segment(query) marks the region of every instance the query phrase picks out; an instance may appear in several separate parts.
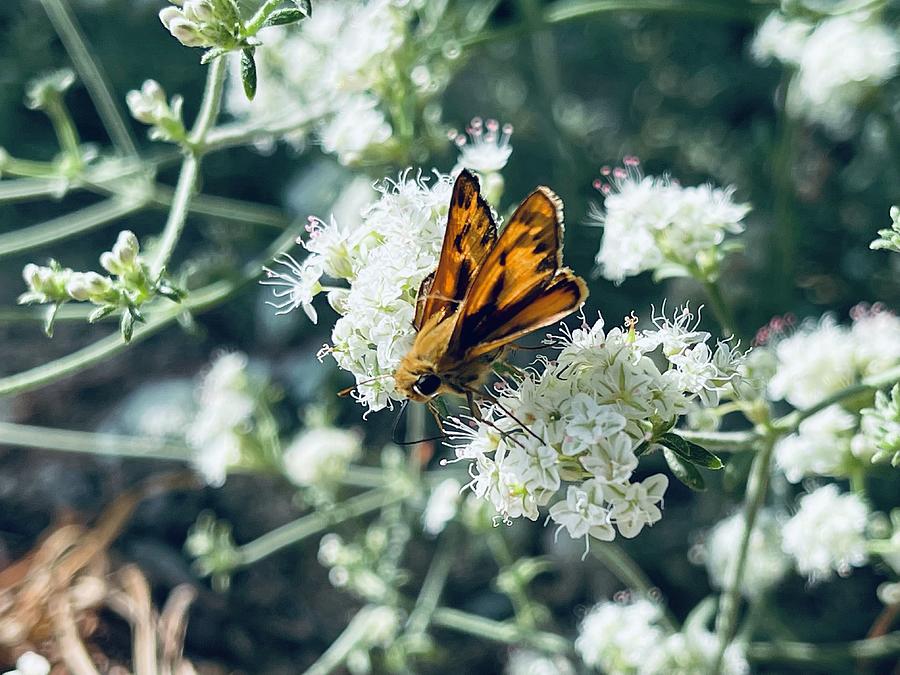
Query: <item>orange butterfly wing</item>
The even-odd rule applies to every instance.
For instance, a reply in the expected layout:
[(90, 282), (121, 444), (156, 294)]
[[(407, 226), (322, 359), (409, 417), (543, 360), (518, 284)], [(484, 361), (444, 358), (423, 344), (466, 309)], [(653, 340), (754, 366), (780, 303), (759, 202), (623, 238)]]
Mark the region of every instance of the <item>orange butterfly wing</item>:
[(539, 187), (518, 207), (481, 265), (465, 298), (450, 341), (450, 352), (465, 361), (477, 358), (537, 329), (554, 323), (580, 307), (588, 296), (588, 290), (583, 280), (561, 266), (563, 227), (562, 203), (552, 191), (545, 187)]
[(489, 251), (493, 248), (497, 240), (496, 226), (489, 205), (481, 196), (478, 179), (467, 170), (463, 170), (455, 181), (448, 214), (448, 220), (438, 265), (434, 273), (425, 279), (420, 287), (414, 323), (417, 330), (430, 318), (439, 312), (449, 314), (456, 312)]

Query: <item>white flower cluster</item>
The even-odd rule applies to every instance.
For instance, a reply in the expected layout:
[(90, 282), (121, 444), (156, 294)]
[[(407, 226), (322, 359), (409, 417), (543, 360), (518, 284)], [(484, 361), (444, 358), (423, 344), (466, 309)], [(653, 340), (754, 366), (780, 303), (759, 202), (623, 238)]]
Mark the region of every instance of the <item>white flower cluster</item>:
[[(541, 359), (542, 368), (531, 369), (513, 384), (500, 389), (494, 403), (481, 405), (482, 420), (457, 418), (450, 421), (452, 444), (459, 459), (471, 460), (472, 490), (506, 519), (524, 516), (533, 520), (567, 482), (564, 498), (551, 505), (548, 515), (573, 538), (613, 540), (617, 532), (630, 539), (661, 518), (660, 505), (669, 480), (661, 473), (634, 482), (639, 447), (671, 428), (695, 398), (715, 404), (722, 393), (729, 391), (743, 356), (723, 342), (713, 349), (707, 344), (710, 334), (697, 330), (686, 307), (671, 321), (657, 317), (655, 330), (636, 331), (634, 325), (605, 331), (602, 319), (551, 340), (558, 350), (553, 361)], [(663, 356), (667, 367), (660, 370), (653, 356)]]
[(892, 222), (891, 228), (886, 228), (878, 231), (879, 237), (870, 244), (870, 248), (874, 250), (884, 249), (895, 252), (900, 253), (900, 207), (893, 205), (890, 210), (890, 215)]
[(896, 467), (900, 466), (900, 384), (895, 384), (889, 395), (882, 391), (876, 392), (874, 407), (861, 410), (861, 421), (860, 426), (861, 432), (874, 449), (872, 462), (891, 462), (892, 466)]
[(423, 513), (422, 520), (424, 532), (434, 537), (444, 530), (446, 526), (457, 514), (462, 497), (461, 493), (462, 487), (461, 483), (454, 478), (448, 478), (439, 483), (430, 494)]
[(226, 103), (232, 114), (251, 119), (261, 128), (285, 129), (285, 119), (298, 118), (298, 126), (282, 138), (296, 145), (303, 143), (308, 125), (301, 122), (317, 119), (316, 136), (326, 152), (335, 154), (341, 163), (351, 164), (389, 145), (398, 125), (412, 122), (392, 119), (391, 114), (404, 90), (412, 92), (421, 106), (443, 90), (450, 78), (450, 60), (446, 54), (417, 44), (442, 26), (442, 11), (430, 10), (426, 21), (419, 16), (422, 4), (403, 0), (336, 0), (318, 4), (310, 17), (297, 26), (268, 28), (260, 33), (264, 45), (256, 49), (260, 85), (256, 98), (251, 103), (241, 94), (239, 60), (235, 56), (233, 84)]
[(778, 440), (775, 449), (775, 461), (791, 483), (798, 483), (805, 477), (822, 476), (842, 477), (849, 475), (856, 459), (869, 462), (875, 449), (866, 434), (857, 433), (858, 418), (835, 404), (802, 421), (797, 432)]
[(244, 440), (252, 424), (252, 418), (256, 405), (256, 400), (247, 371), (247, 356), (241, 353), (231, 352), (218, 355), (198, 385), (196, 395), (198, 410), (186, 433), (186, 438), (194, 452), (192, 461), (197, 470), (209, 485), (217, 487), (223, 485), (229, 468), (240, 465)]
[(769, 385), (769, 395), (774, 400), (783, 399), (799, 408), (811, 406), (827, 396), (857, 382), (864, 377), (877, 374), (900, 364), (900, 318), (878, 305), (868, 306), (860, 305), (851, 312), (852, 326), (839, 325), (833, 316), (827, 315), (817, 322), (807, 321), (794, 334), (772, 342), (777, 361), (777, 370)]
[(311, 254), (300, 263), (289, 257), (280, 261), (288, 266), (288, 273), (267, 270), (269, 278), (265, 283), (281, 287), (275, 295), (283, 300), (278, 306), (286, 312), (301, 306), (313, 319), (312, 299), (323, 289), (320, 279), (323, 275), (349, 283), (349, 288), (331, 289), (328, 294), (329, 303), (341, 316), (332, 330), (332, 345), (324, 349), (322, 354), (332, 354), (339, 366), (354, 375), (358, 384), (354, 396), (371, 410), (379, 410), (400, 399), (393, 386), (392, 374), (413, 341), (415, 301), (421, 281), (436, 267), (445, 225), (452, 187), (450, 176), (435, 172), (433, 180), (404, 171), (396, 181), (386, 180), (376, 187), (381, 196), (363, 210), (360, 223), (345, 223), (332, 218), (328, 224), (312, 217), (307, 227), (309, 238), (300, 242)]
[[(680, 633), (673, 633), (665, 628), (662, 622), (663, 612), (658, 604), (641, 597), (625, 602), (604, 601), (593, 607), (582, 622), (574, 647), (586, 665), (599, 668), (604, 672), (619, 675), (691, 675), (709, 670), (715, 658), (718, 644), (715, 636), (699, 626), (693, 626)], [(749, 666), (738, 643), (733, 643), (727, 650), (719, 672), (723, 675), (742, 675), (749, 672)]]
[(708, 184), (695, 187), (684, 187), (667, 177), (644, 176), (636, 158), (626, 156), (623, 167), (604, 168), (594, 186), (604, 194), (603, 209), (595, 209), (591, 215), (593, 222), (604, 227), (602, 243), (596, 257), (596, 262), (603, 276), (617, 283), (646, 271), (652, 271), (659, 277), (690, 274), (710, 277), (715, 276), (720, 257), (725, 253), (718, 249), (728, 234), (740, 233), (743, 229), (742, 220), (750, 210), (749, 205), (733, 202), (733, 188), (721, 189)]
[[(741, 590), (746, 597), (757, 597), (765, 593), (782, 579), (790, 566), (790, 560), (783, 554), (781, 542), (780, 525), (774, 514), (767, 510), (762, 510), (757, 515), (753, 530), (750, 537), (747, 558), (753, 562), (747, 565), (742, 579)], [(724, 588), (727, 571), (739, 548), (743, 527), (743, 515), (738, 513), (717, 524), (708, 535), (703, 553), (704, 560), (712, 583), (718, 588)]]
[(836, 570), (842, 576), (849, 574), (852, 568), (864, 565), (868, 561), (867, 544), (865, 535), (869, 512), (868, 505), (855, 493), (841, 493), (836, 485), (830, 483), (800, 498), (798, 512), (783, 526), (783, 550), (794, 558), (798, 571), (814, 580), (828, 579)]
[(28, 651), (21, 655), (16, 662), (16, 669), (5, 673), (4, 675), (48, 675), (51, 669), (51, 665), (46, 658), (34, 652)]
[(517, 648), (510, 653), (505, 669), (506, 675), (575, 675), (575, 668), (564, 656), (545, 654), (527, 649)]
[(349, 464), (360, 456), (362, 449), (360, 435), (356, 432), (325, 426), (320, 426), (302, 430), (284, 451), (283, 460), (283, 470), (288, 479), (296, 485), (303, 487), (324, 487), (332, 485), (344, 475)]
[(880, 23), (877, 18), (864, 12), (828, 17), (817, 23), (811, 23), (805, 18), (790, 18), (774, 11), (760, 26), (752, 46), (753, 55), (759, 61), (765, 63), (775, 59), (796, 69), (787, 93), (787, 110), (791, 115), (821, 124), (833, 134), (842, 136), (848, 133), (854, 112), (873, 91), (895, 76), (900, 62), (900, 42), (895, 31)]

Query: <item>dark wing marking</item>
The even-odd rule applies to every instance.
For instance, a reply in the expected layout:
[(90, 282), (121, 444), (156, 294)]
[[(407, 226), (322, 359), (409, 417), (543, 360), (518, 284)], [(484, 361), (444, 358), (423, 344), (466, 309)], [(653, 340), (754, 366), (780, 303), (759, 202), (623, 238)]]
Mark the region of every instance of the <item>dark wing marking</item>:
[(458, 309), (483, 261), (497, 241), (496, 227), (488, 203), (481, 197), (478, 179), (467, 170), (463, 170), (455, 181), (448, 216), (448, 220), (438, 265), (431, 285), (424, 297), (421, 313), (417, 311), (417, 328), (438, 312), (453, 313)]
[[(486, 257), (466, 296), (450, 342), (450, 352), (465, 361), (482, 355), (531, 331), (554, 322), (578, 308), (588, 295), (584, 282), (569, 271), (560, 269), (563, 229), (562, 204), (558, 197), (546, 187), (539, 187), (518, 207), (503, 230), (496, 244)], [(548, 292), (552, 298), (545, 303), (540, 300)]]

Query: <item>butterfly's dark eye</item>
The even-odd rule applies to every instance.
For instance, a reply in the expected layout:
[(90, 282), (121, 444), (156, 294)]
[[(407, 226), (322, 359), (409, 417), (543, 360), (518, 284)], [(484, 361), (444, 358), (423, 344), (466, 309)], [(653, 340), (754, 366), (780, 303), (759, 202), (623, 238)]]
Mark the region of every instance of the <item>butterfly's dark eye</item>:
[(417, 393), (425, 397), (429, 397), (435, 394), (441, 385), (441, 380), (436, 374), (424, 374), (418, 378), (413, 388)]

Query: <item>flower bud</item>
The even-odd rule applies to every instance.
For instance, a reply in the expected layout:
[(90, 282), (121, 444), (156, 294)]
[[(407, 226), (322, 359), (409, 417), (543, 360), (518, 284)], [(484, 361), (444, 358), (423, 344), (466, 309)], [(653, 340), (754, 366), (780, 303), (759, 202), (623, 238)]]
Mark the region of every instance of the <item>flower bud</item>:
[(146, 124), (154, 124), (169, 114), (165, 93), (159, 83), (151, 79), (144, 82), (141, 89), (129, 91), (126, 97), (126, 102), (132, 116), (137, 120)]
[(136, 258), (139, 252), (139, 243), (135, 234), (130, 231), (126, 230), (120, 232), (117, 238), (115, 245), (113, 246), (112, 253), (122, 265), (127, 266), (131, 265)]
[(95, 272), (79, 273), (75, 272), (71, 276), (66, 284), (66, 292), (75, 300), (83, 301), (88, 300), (102, 300), (102, 296), (108, 292), (112, 287), (112, 281), (107, 277), (101, 275)]
[(183, 14), (188, 20), (197, 24), (212, 23), (215, 19), (215, 14), (214, 9), (208, 0), (185, 0), (183, 7)]

